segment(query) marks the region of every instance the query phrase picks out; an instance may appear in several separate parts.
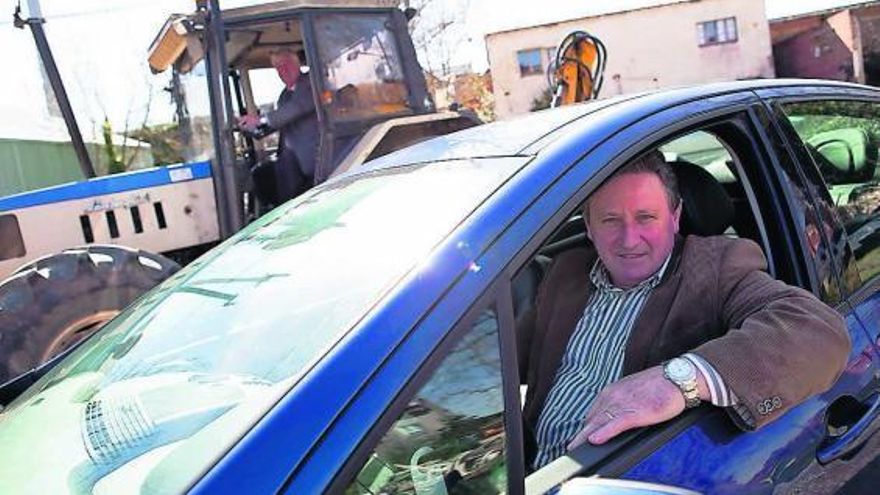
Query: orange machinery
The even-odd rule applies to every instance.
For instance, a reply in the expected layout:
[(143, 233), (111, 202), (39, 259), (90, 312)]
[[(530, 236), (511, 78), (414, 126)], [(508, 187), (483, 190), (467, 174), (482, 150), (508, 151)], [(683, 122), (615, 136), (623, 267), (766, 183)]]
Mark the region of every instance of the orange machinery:
[(560, 44), (556, 52), (556, 56), (548, 68), (548, 75), (553, 92), (552, 107), (590, 100), (597, 97), (602, 84), (606, 58), (606, 50), (604, 44), (599, 39), (585, 31), (574, 31), (566, 36)]

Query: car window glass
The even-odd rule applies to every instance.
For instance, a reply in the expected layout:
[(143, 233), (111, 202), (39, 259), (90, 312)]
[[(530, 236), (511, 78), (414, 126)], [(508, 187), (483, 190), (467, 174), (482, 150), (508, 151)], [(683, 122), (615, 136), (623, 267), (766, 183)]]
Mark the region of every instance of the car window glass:
[(711, 173), (713, 177), (721, 183), (734, 183), (737, 179), (732, 171), (733, 158), (723, 144), (713, 134), (703, 131), (696, 131), (675, 139), (661, 146), (660, 150), (668, 162), (673, 162), (679, 160), (699, 165)]
[(740, 178), (736, 159), (722, 140), (712, 132), (697, 130), (672, 139), (659, 147), (667, 162), (671, 164), (677, 176), (683, 203), (681, 234), (720, 235), (749, 238), (762, 245), (762, 239), (745, 182)]
[[(858, 270), (860, 281), (868, 281), (880, 274), (880, 168), (878, 164), (878, 148), (880, 144), (880, 105), (873, 103), (849, 101), (824, 101), (786, 104), (783, 109), (790, 123), (803, 142), (824, 181), (824, 189), (817, 192), (821, 211), (819, 213), (842, 224)], [(843, 241), (844, 236), (838, 236), (829, 222), (822, 222), (824, 233), (831, 239), (832, 247)], [(855, 274), (847, 274), (849, 279), (843, 282), (852, 288)]]
[(505, 456), (502, 385), (498, 322), (494, 310), (487, 310), (480, 315), (474, 324), (441, 363), (407, 406), (382, 439), (347, 490), (346, 494), (393, 494), (400, 493), (435, 494), (490, 494), (503, 492), (508, 487)]

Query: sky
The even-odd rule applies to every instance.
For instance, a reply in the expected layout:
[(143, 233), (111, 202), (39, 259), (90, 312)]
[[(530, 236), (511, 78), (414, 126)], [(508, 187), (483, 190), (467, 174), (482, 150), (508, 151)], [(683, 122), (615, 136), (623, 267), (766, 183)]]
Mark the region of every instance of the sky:
[[(192, 12), (195, 2), (191, 0), (41, 0), (40, 5), (47, 21), (44, 27), (80, 126), (86, 138), (99, 136), (104, 116), (109, 118), (117, 132), (138, 127), (144, 122), (155, 123), (172, 121), (172, 108), (168, 95), (163, 89), (168, 83), (168, 75), (151, 75), (146, 63), (147, 49), (169, 14)], [(455, 65), (470, 65), (474, 71), (487, 69), (484, 35), (489, 32), (595, 14), (610, 7), (639, 7), (668, 2), (660, 0), (433, 0), (431, 9), (425, 16), (465, 19), (457, 28), (459, 40), (447, 49), (453, 53)], [(29, 30), (14, 29), (11, 21), (12, 13), (19, 0), (0, 0), (0, 51), (7, 69), (0, 81), (0, 137), (53, 136), (63, 140), (64, 125), (48, 118), (39, 59)], [(773, 18), (860, 2), (856, 0), (765, 0), (768, 17)], [(248, 0), (219, 0), (223, 8), (258, 3)], [(26, 13), (29, 0), (21, 0)]]

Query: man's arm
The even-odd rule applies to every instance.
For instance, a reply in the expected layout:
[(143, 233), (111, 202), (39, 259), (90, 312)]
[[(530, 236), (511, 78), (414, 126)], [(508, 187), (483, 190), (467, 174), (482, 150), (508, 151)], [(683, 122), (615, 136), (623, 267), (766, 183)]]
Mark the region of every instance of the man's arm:
[[(740, 241), (728, 245), (722, 255), (717, 306), (724, 326), (729, 329), (726, 335), (697, 347), (693, 352), (707, 361), (723, 377), (725, 385), (735, 395), (740, 413), (734, 416), (740, 427), (761, 427), (812, 395), (827, 390), (845, 368), (851, 345), (844, 320), (837, 312), (814, 297), (811, 293), (776, 280), (762, 270), (765, 263), (761, 249), (752, 241)], [(738, 420), (743, 416), (752, 416), (753, 425)]]
[[(726, 245), (720, 256), (716, 307), (727, 333), (691, 351), (707, 362), (722, 377), (724, 386), (735, 398), (735, 406), (729, 409), (735, 422), (744, 429), (753, 429), (764, 425), (810, 396), (828, 389), (844, 369), (851, 346), (845, 323), (839, 314), (807, 292), (774, 279), (765, 272), (766, 262), (759, 247), (751, 241), (740, 240)], [(568, 447), (573, 448), (587, 441), (600, 444), (628, 429), (656, 424), (674, 418), (684, 410), (684, 399), (679, 389), (663, 376), (662, 366), (655, 366), (612, 383), (600, 393), (584, 420), (585, 426)], [(706, 377), (698, 373), (701, 400), (711, 400)]]

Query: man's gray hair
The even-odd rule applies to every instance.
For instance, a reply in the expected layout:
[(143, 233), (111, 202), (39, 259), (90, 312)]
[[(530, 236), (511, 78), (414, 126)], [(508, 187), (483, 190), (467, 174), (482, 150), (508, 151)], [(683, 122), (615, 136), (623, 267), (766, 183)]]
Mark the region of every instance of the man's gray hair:
[[(681, 197), (676, 176), (672, 168), (665, 160), (662, 153), (658, 150), (654, 150), (637, 157), (632, 160), (615, 172), (609, 180), (615, 177), (626, 174), (649, 173), (656, 175), (663, 185), (665, 190), (670, 209), (674, 211), (681, 203)], [(589, 219), (589, 197), (584, 206), (584, 215), (587, 220)]]

